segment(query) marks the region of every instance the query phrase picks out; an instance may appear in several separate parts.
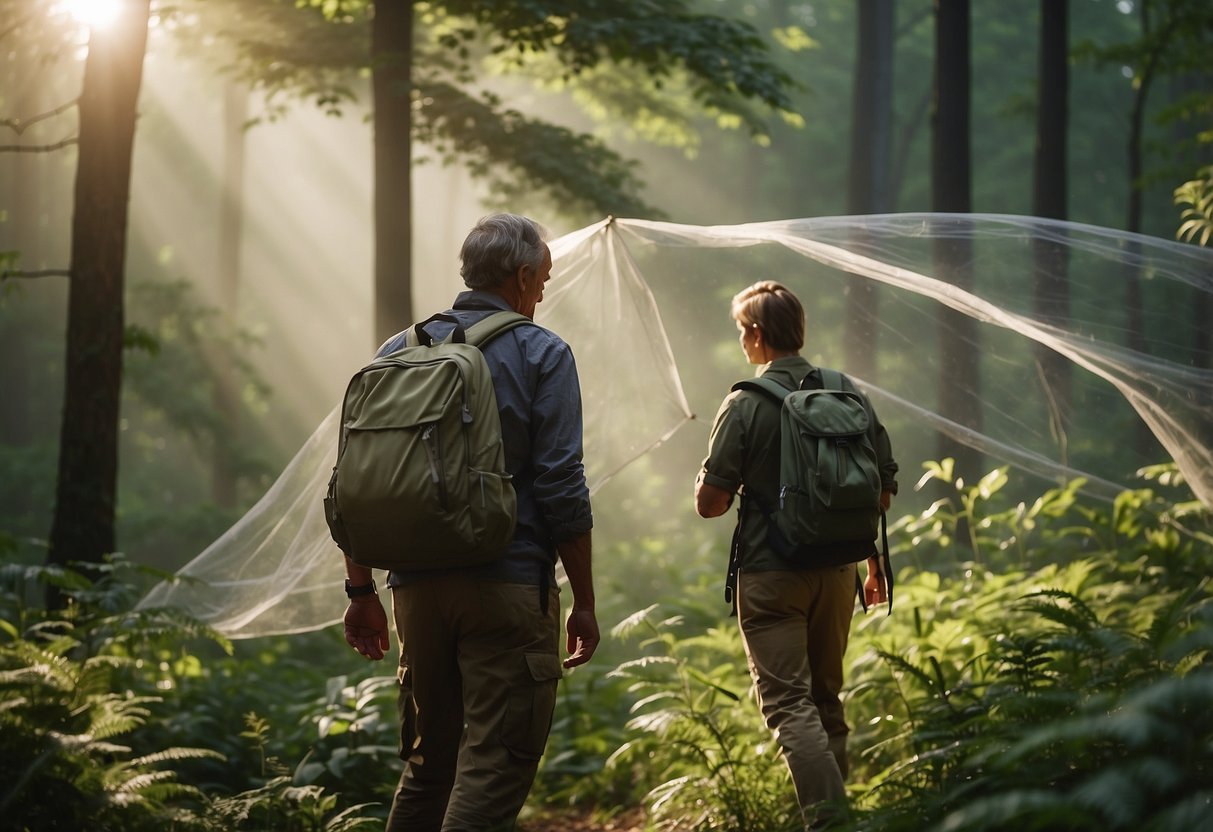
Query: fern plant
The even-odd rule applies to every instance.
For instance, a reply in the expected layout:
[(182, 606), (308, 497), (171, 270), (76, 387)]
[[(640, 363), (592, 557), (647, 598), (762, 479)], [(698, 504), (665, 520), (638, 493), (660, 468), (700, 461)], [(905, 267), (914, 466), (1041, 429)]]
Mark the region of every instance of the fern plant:
[(17, 828), (157, 829), (176, 816), (176, 804), (197, 802), (202, 796), (197, 788), (177, 781), (174, 768), (184, 760), (221, 757), (216, 752), (201, 748), (170, 748), (136, 756), (130, 746), (119, 741), (144, 726), (160, 698), (115, 688), (114, 678), (135, 660), (101, 654), (74, 661), (65, 656), (79, 645), (69, 629), (41, 644), (25, 639), (6, 621), (7, 642), (0, 644), (0, 790), (0, 815)]
[(662, 828), (728, 832), (793, 830), (803, 826), (782, 759), (747, 695), (750, 685), (739, 635), (733, 626), (714, 627), (699, 635), (683, 635), (680, 615), (656, 620), (659, 607), (654, 605), (625, 619), (611, 633), (620, 640), (640, 633), (639, 648), (646, 655), (621, 664), (608, 675), (629, 682), (628, 692), (634, 697), (633, 716), (624, 728), (631, 737), (608, 760), (608, 766), (644, 770), (653, 783), (646, 797), (650, 815)]
[(1213, 236), (1213, 166), (1207, 166), (1198, 171), (1197, 178), (1184, 183), (1175, 189), (1173, 195), (1176, 206), (1185, 206), (1181, 212), (1181, 224), (1176, 233), (1177, 239), (1183, 240), (1207, 246)]
[[(1213, 644), (1213, 610), (1204, 585), (1182, 593), (1169, 590), (1142, 560), (1124, 564), (1104, 560), (1016, 578), (1022, 590), (1046, 581), (1086, 587), (1082, 592), (1059, 589), (1027, 590), (1016, 604), (969, 622), (983, 647), (972, 657), (961, 651), (874, 650), (903, 694), (901, 731), (883, 740), (894, 761), (872, 777), (863, 794), (860, 829), (1170, 829), (1178, 818), (1213, 820), (1213, 792), (1209, 787), (1213, 753), (1213, 720), (1201, 702), (1213, 679), (1205, 663)], [(879, 685), (869, 677), (868, 690)]]
[[(192, 727), (192, 703), (182, 698), (181, 680), (199, 672), (204, 654), (189, 651), (190, 644), (211, 645), (220, 658), (232, 653), (232, 645), (204, 626), (166, 610), (131, 611), (130, 604), (137, 595), (129, 564), (116, 556), (88, 579), (68, 569), (12, 566), (0, 567), (0, 785), (0, 814), (7, 829), (84, 829), (120, 832), (173, 829), (182, 832), (251, 829), (346, 831), (381, 825), (381, 820), (362, 817), (365, 805), (342, 806), (340, 797), (316, 786), (294, 784), (269, 752), (273, 729), (267, 721), (251, 714), (243, 738), (263, 762), (251, 776), (256, 785), (233, 794), (196, 778), (196, 766), (232, 767), (226, 755), (210, 747), (181, 747), (164, 739), (195, 736), (207, 744), (224, 738), (222, 732)], [(62, 615), (50, 616), (27, 602), (52, 581), (69, 601)], [(255, 690), (260, 681), (250, 674), (241, 683)]]

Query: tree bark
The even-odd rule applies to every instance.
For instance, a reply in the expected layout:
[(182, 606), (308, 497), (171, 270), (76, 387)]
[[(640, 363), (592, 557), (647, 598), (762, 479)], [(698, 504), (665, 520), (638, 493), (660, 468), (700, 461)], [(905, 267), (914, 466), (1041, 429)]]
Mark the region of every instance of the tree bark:
[[(113, 550), (118, 456), (118, 436), (124, 326), (123, 293), (130, 179), (137, 103), (146, 46), (150, 0), (128, 0), (110, 28), (91, 32), (79, 108), (79, 143), (72, 230), (64, 409), (61, 431), (56, 499), (49, 546), (49, 563), (62, 564), (73, 561), (98, 563)], [(57, 605), (60, 599), (52, 590), (47, 603)]]
[(374, 120), (374, 319), (376, 346), (413, 322), (411, 291), (412, 218), (411, 202), (411, 93), (410, 73), (413, 33), (413, 5), (411, 0), (379, 0), (374, 6), (371, 28), (371, 49)]
[[(892, 0), (860, 0), (858, 4), (856, 64), (852, 96), (851, 151), (849, 169), (848, 213), (854, 215), (891, 212), (890, 164), (892, 127), (892, 102), (895, 10)], [(875, 283), (867, 278), (852, 275), (848, 283), (846, 298), (846, 324), (844, 328), (844, 348), (848, 369), (865, 379), (876, 382), (877, 321), (879, 297)]]
[[(1067, 190), (1068, 92), (1068, 0), (1040, 0), (1038, 99), (1034, 167), (1033, 211), (1036, 216), (1061, 220), (1068, 219)], [(1069, 321), (1070, 307), (1068, 283), (1068, 250), (1063, 241), (1049, 238), (1033, 238), (1034, 280), (1034, 311), (1039, 320), (1063, 327)], [(1071, 399), (1071, 366), (1069, 360), (1047, 347), (1037, 344), (1037, 357), (1050, 400), (1054, 402), (1057, 436), (1061, 442)]]
[[(970, 213), (972, 208), (971, 187), (970, 108), (971, 83), (970, 60), (970, 8), (968, 0), (935, 0), (934, 106), (932, 140), (932, 211), (944, 213)], [(944, 306), (938, 311), (940, 372), (938, 406), (942, 416), (974, 430), (981, 431), (979, 346), (976, 324), (970, 317)], [(933, 242), (933, 258), (937, 276), (967, 291), (973, 287), (971, 240), (962, 236), (938, 239)], [(980, 475), (981, 455), (973, 449), (940, 434), (939, 458), (954, 457), (958, 474), (970, 482)]]

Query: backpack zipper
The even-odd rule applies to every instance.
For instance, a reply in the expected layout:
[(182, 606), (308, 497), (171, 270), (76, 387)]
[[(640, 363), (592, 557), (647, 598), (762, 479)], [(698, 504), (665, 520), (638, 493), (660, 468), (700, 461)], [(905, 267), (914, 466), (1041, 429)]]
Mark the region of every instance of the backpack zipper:
[(426, 425), (422, 433), (422, 438), (427, 454), (431, 469), (431, 479), (437, 488), (440, 503), (443, 510), (449, 510), (449, 499), (442, 465), (437, 433), (437, 423), (431, 423)]

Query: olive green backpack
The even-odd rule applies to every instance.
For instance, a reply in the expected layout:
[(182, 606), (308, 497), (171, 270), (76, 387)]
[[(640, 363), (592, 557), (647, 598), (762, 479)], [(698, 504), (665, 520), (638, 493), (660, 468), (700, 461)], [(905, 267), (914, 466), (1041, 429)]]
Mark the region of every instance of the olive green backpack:
[[(414, 326), (406, 335), (406, 346), (367, 365), (352, 377), (343, 400), (337, 458), (323, 506), (332, 537), (345, 554), (362, 566), (407, 571), (478, 565), (501, 555), (513, 536), (516, 519), (516, 495), (505, 468), (499, 415), (492, 379), (480, 348), (497, 335), (532, 321), (519, 313), (494, 312), (465, 331), (451, 315), (439, 314)], [(450, 336), (436, 343), (423, 328), (434, 320), (455, 324)]]

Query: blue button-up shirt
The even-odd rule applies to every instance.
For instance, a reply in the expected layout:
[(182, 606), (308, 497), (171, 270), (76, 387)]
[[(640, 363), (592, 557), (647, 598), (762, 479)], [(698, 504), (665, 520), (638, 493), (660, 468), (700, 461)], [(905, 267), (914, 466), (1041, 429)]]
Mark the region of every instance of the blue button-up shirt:
[[(474, 571), (478, 577), (538, 585), (554, 579), (555, 543), (589, 531), (593, 524), (582, 458), (582, 408), (579, 381), (571, 349), (558, 335), (538, 325), (524, 324), (493, 338), (482, 350), (490, 371), (500, 412), (506, 470), (510, 473), (517, 496), (517, 523), (514, 538), (501, 559)], [(469, 291), (460, 293), (450, 314), (466, 329), (494, 312), (511, 309), (505, 300), (492, 292)], [(378, 357), (405, 347), (407, 329), (388, 340), (379, 350)], [(451, 326), (445, 322), (433, 322), (425, 330), (436, 339), (446, 338)], [(410, 574), (392, 572), (387, 583), (393, 586), (409, 581)]]

